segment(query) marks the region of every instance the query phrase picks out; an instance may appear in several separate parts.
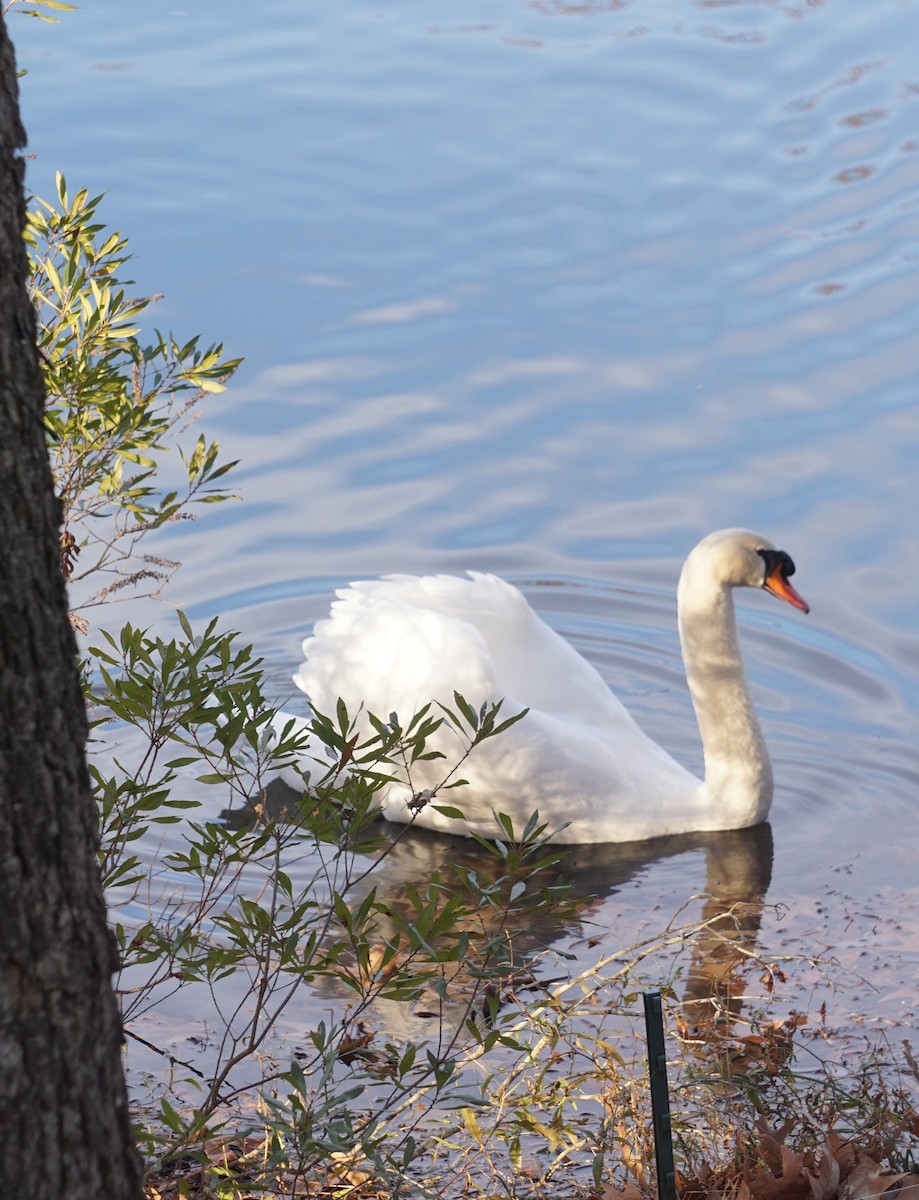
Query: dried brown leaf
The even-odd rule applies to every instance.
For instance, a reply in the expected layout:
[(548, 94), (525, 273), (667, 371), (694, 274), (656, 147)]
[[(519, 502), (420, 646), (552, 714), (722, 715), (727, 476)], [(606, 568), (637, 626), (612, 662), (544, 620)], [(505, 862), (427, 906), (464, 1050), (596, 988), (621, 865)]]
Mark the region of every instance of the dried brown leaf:
[(635, 1182), (631, 1179), (626, 1179), (621, 1189), (612, 1184), (607, 1185), (602, 1192), (600, 1196), (600, 1200), (644, 1200), (643, 1194)]
[(783, 1162), (780, 1175), (776, 1176), (766, 1169), (758, 1168), (748, 1173), (747, 1180), (751, 1195), (756, 1200), (772, 1200), (776, 1197), (797, 1196), (803, 1196), (809, 1193), (808, 1181), (803, 1173), (803, 1157), (783, 1146), (782, 1155)]
[[(854, 1168), (845, 1180), (839, 1192), (840, 1200), (866, 1200), (889, 1192), (891, 1196), (895, 1196), (900, 1200), (915, 1200), (919, 1194), (919, 1183), (914, 1175), (908, 1173), (896, 1174), (888, 1171), (867, 1155), (860, 1157)], [(911, 1181), (903, 1187), (906, 1180)]]
[(856, 1148), (849, 1137), (845, 1136), (835, 1129), (831, 1129), (827, 1137), (827, 1144), (834, 1158), (839, 1165), (842, 1179), (845, 1179), (854, 1168), (857, 1163), (859, 1156)]
[[(912, 1174), (906, 1176), (901, 1185), (889, 1190), (885, 1195), (896, 1200), (919, 1200), (919, 1176)], [(910, 1182), (906, 1182), (907, 1178)]]
[(358, 1151), (347, 1152), (333, 1151), (330, 1156), (332, 1163), (330, 1177), (334, 1182), (343, 1180), (352, 1187), (359, 1187), (367, 1182), (372, 1178), (370, 1172), (358, 1168), (355, 1164), (356, 1155), (362, 1163), (363, 1161)]
[(813, 1200), (829, 1200), (837, 1194), (839, 1186), (841, 1173), (840, 1166), (834, 1155), (830, 1144), (826, 1142), (819, 1160), (812, 1165), (808, 1163), (802, 1171), (810, 1186)]
[(784, 1143), (787, 1126), (776, 1132), (770, 1130), (764, 1122), (758, 1122), (760, 1133), (759, 1153), (767, 1167), (747, 1171), (745, 1177), (752, 1197), (756, 1200), (771, 1200), (775, 1197), (806, 1196), (810, 1194), (809, 1182), (804, 1174), (805, 1156), (794, 1151)]

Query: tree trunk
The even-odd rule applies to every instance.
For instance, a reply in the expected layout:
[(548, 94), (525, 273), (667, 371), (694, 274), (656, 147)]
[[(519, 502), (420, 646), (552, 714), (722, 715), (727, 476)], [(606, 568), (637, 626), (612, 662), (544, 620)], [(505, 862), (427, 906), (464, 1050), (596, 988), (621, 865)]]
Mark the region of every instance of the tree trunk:
[(97, 828), (85, 757), (86, 721), (59, 553), (59, 513), (44, 442), (43, 389), (36, 349), (34, 317), (25, 288), (23, 161), (16, 151), (26, 142), (19, 115), (13, 50), (0, 16), (0, 1196), (47, 1200), (134, 1200), (141, 1195), (141, 1167), (131, 1134), (121, 1059), (119, 1014), (110, 982), (117, 960), (106, 917), (95, 853)]

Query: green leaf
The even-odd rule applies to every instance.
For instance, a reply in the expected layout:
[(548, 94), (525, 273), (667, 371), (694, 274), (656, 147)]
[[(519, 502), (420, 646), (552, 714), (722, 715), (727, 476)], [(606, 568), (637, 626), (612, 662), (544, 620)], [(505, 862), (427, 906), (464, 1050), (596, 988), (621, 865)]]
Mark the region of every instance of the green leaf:
[(451, 806), (435, 804), (431, 806), (434, 810), (442, 815), (451, 819), (465, 820), (464, 812), (458, 808)]
[(455, 703), (469, 726), (475, 730), (479, 728), (479, 718), (472, 707), (460, 693), (455, 690), (453, 694)]

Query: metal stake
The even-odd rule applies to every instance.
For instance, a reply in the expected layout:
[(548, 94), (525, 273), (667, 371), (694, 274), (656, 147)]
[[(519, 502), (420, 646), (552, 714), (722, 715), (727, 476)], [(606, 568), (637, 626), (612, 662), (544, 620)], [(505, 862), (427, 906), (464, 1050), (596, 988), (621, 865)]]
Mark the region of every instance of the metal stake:
[(659, 1200), (677, 1200), (671, 1124), (671, 1120), (661, 996), (659, 992), (650, 992), (643, 995), (646, 1030), (657, 1180)]

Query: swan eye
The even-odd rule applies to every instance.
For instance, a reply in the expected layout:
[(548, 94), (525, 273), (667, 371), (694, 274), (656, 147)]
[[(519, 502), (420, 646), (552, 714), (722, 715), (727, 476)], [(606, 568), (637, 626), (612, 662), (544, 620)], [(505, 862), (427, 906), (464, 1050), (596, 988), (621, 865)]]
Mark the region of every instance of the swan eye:
[(767, 580), (778, 568), (783, 578), (787, 579), (795, 573), (795, 565), (790, 556), (785, 551), (770, 549), (759, 549), (757, 552), (764, 561), (765, 567), (765, 576)]

